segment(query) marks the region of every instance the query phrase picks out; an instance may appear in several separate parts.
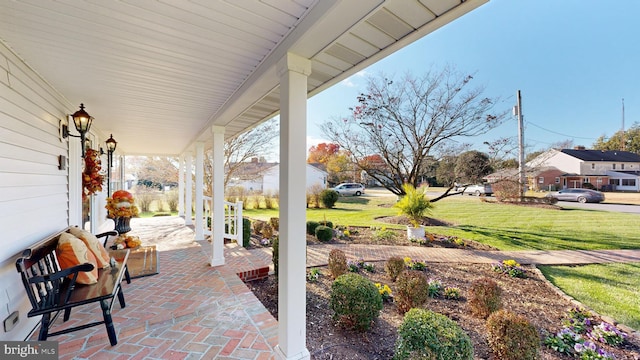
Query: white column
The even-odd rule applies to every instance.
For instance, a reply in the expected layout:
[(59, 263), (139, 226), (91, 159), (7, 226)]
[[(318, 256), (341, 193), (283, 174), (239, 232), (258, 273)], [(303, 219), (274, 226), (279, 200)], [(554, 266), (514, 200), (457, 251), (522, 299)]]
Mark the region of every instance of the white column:
[(310, 359), (310, 354), (306, 347), (306, 241), (299, 241), (305, 239), (306, 207), (306, 123), (307, 78), (311, 71), (311, 64), (309, 60), (289, 52), (278, 64), (278, 73), (280, 77), (280, 211), (279, 246), (279, 282), (278, 291), (279, 343), (276, 347), (276, 354), (281, 359)]
[(212, 126), (213, 139), (212, 160), (212, 215), (212, 253), (211, 266), (218, 266), (225, 264), (224, 253), (224, 136), (225, 128), (221, 126)]
[(179, 159), (178, 178), (178, 216), (184, 216), (184, 211), (185, 207), (184, 203), (185, 199), (185, 174), (184, 155), (180, 155)]
[(188, 151), (186, 155), (185, 170), (185, 175), (186, 179), (185, 186), (185, 225), (193, 225), (192, 216), (192, 200), (193, 192), (192, 167), (193, 169), (192, 160), (192, 153)]
[(203, 228), (204, 230), (203, 211), (203, 200), (204, 168), (204, 143), (198, 142), (196, 145), (196, 153), (195, 176), (195, 240), (197, 241), (204, 240), (204, 235)]

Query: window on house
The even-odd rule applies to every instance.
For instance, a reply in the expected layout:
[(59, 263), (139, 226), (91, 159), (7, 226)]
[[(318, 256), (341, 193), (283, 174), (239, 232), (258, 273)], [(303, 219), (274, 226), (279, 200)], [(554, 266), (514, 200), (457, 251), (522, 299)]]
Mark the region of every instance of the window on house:
[(555, 183), (558, 184), (560, 183), (560, 177), (555, 177)]
[(625, 164), (621, 164), (620, 167), (621, 170), (624, 170), (625, 166)]
[(589, 183), (590, 181), (591, 180), (587, 177), (584, 177), (583, 179), (583, 183)]
[(597, 183), (598, 185), (602, 184), (602, 178), (597, 178)]
[(539, 182), (540, 184), (544, 184), (544, 177), (539, 177), (538, 183)]
[(612, 169), (615, 170), (616, 168), (616, 164), (614, 164), (616, 163), (612, 164)]
[(636, 184), (636, 179), (621, 179), (622, 181), (622, 186), (635, 186)]
[(591, 169), (594, 170), (595, 168), (595, 163), (591, 163)]
[(609, 179), (609, 184), (612, 185), (620, 185), (620, 179)]

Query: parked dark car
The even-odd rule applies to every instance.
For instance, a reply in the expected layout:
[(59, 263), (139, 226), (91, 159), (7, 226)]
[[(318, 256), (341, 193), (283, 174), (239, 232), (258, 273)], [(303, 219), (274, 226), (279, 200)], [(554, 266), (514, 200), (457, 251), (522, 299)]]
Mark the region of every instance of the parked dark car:
[(551, 197), (555, 198), (560, 201), (574, 201), (582, 203), (592, 202), (597, 203), (604, 201), (605, 197), (603, 193), (595, 190), (580, 188), (573, 188), (571, 189), (564, 189), (557, 192), (547, 194), (547, 197)]

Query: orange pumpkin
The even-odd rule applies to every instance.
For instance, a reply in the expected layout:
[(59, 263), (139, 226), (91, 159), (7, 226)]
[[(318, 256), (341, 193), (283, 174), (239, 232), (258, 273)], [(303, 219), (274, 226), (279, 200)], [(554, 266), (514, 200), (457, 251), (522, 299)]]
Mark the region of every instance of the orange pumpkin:
[(133, 196), (130, 192), (123, 190), (117, 190), (119, 191), (115, 191), (112, 196), (113, 199), (122, 200), (133, 200)]

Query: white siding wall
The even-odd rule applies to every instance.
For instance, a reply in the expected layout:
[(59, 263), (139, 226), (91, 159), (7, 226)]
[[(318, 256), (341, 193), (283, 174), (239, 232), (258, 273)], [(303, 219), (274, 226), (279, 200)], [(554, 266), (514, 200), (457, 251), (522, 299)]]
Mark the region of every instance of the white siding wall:
[(0, 41), (0, 228), (2, 232), (0, 239), (0, 322), (17, 309), (21, 315), (17, 327), (7, 333), (0, 329), (0, 340), (23, 340), (38, 320), (25, 317), (30, 307), (15, 267), (15, 261), (22, 250), (50, 234), (65, 228), (68, 223), (68, 170), (58, 170), (58, 156), (63, 155), (68, 158), (68, 142), (59, 140), (59, 120), (71, 112), (67, 101), (27, 66)]
[(312, 186), (316, 184), (326, 188), (327, 173), (311, 165), (307, 165), (306, 177), (307, 175), (306, 181), (307, 189)]

